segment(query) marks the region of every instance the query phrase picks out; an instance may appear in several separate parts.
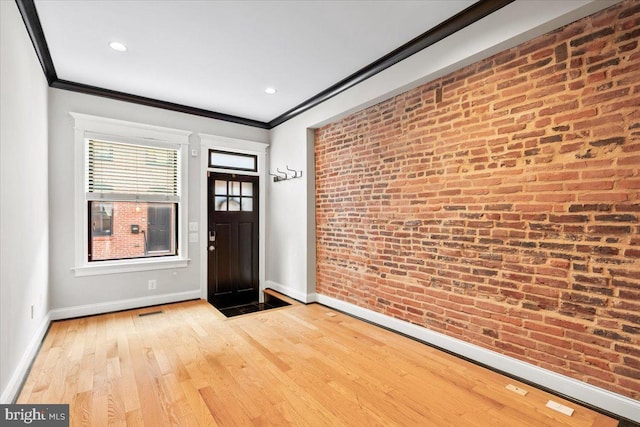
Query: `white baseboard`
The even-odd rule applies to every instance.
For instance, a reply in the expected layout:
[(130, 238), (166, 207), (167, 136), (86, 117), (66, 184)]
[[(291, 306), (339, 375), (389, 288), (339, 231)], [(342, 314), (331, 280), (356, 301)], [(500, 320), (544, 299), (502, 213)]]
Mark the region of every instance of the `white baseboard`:
[(434, 331), (404, 321), (327, 296), (315, 293), (317, 302), (371, 322), (399, 332), (465, 357), (495, 369), (515, 376), (555, 391), (559, 393), (640, 423), (640, 402), (632, 399), (530, 364)]
[(96, 304), (92, 304), (51, 310), (50, 315), (52, 321), (112, 312), (137, 308), (183, 301), (202, 298), (200, 289), (191, 291), (177, 293), (165, 294), (140, 298), (128, 299)]
[(274, 281), (268, 280), (265, 282), (266, 288), (270, 288), (287, 296), (301, 302), (306, 303), (316, 302), (315, 294), (309, 294), (292, 289), (291, 288)]
[(47, 313), (42, 320), (36, 332), (33, 336), (27, 347), (7, 385), (0, 396), (0, 404), (11, 404), (17, 398), (23, 382), (27, 375), (32, 362), (35, 358), (46, 333), (49, 327), (50, 321), (50, 313)]

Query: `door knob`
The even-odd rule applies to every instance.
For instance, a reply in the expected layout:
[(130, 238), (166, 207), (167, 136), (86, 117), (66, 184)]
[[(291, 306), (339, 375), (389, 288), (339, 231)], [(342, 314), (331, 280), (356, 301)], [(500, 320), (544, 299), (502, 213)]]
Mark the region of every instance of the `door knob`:
[(215, 249), (216, 248), (212, 245), (211, 244), (208, 248), (210, 252), (214, 251)]

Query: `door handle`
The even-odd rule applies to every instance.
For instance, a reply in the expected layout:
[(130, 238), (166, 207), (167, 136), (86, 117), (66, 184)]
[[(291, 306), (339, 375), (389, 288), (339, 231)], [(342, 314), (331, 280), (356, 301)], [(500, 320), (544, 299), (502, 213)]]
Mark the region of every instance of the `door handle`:
[(212, 252), (215, 250), (215, 246), (214, 245), (210, 245), (208, 248), (209, 251)]

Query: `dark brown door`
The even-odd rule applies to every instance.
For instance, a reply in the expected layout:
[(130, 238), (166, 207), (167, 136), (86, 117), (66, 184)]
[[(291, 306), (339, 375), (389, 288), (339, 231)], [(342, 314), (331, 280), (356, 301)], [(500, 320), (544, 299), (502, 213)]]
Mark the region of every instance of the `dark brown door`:
[(229, 307), (258, 301), (259, 282), (258, 267), (258, 177), (230, 174), (214, 173), (210, 172), (208, 178), (208, 234), (207, 238), (208, 262), (208, 299), (210, 303), (219, 308)]

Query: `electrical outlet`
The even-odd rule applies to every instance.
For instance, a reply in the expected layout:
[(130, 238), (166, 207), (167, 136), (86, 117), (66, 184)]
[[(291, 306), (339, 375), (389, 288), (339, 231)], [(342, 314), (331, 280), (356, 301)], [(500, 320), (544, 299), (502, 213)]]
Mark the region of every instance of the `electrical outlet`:
[(148, 281), (148, 289), (151, 290), (155, 290), (157, 286), (157, 283), (155, 279), (153, 279)]

